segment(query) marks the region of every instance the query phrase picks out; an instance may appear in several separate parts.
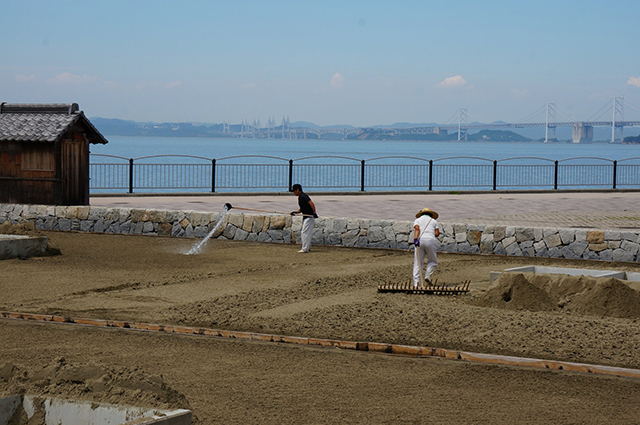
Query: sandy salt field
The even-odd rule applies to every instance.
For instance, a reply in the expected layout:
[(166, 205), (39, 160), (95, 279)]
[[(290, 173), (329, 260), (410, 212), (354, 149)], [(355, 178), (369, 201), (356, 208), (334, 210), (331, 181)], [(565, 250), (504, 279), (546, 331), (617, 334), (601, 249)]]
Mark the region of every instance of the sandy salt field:
[[(201, 255), (185, 256), (194, 239), (45, 232), (61, 255), (0, 261), (0, 310), (191, 326), (332, 339), (394, 343), (633, 368), (640, 368), (640, 303), (637, 284), (614, 279), (540, 276), (505, 274), (489, 288), (489, 272), (525, 265), (640, 271), (640, 264), (442, 254), (435, 278), (450, 285), (470, 279), (472, 292), (456, 297), (377, 293), (378, 284), (409, 281), (412, 258), (411, 252), (315, 246), (311, 254), (297, 254), (298, 246), (212, 240)], [(297, 345), (0, 319), (0, 393), (9, 394), (18, 392), (152, 407), (193, 409), (195, 423), (606, 423), (637, 423), (640, 413), (640, 379), (477, 363), (436, 358), (417, 358)]]

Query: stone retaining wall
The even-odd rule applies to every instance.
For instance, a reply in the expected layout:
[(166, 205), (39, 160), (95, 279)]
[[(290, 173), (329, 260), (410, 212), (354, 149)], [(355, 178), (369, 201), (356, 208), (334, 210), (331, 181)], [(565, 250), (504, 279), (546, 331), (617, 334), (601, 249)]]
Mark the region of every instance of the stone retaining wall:
[[(441, 223), (440, 251), (478, 254), (585, 259), (632, 262), (640, 262), (640, 232), (625, 231), (499, 226)], [(45, 230), (203, 238), (211, 231), (224, 214), (186, 211), (151, 210), (81, 206), (59, 206), (0, 204), (0, 224), (8, 221), (13, 224), (29, 221), (34, 221), (36, 229)], [(350, 247), (409, 249), (413, 238), (412, 221), (401, 221), (323, 217), (316, 220), (312, 243), (319, 245), (338, 245)], [(225, 224), (212, 237), (223, 239), (279, 243), (299, 243), (302, 218), (283, 215), (266, 214), (242, 214), (232, 211), (224, 216)]]

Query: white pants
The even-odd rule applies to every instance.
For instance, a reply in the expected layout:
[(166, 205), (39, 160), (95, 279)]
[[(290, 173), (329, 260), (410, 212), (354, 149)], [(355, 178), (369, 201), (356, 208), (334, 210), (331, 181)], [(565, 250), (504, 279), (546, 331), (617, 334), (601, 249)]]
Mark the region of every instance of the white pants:
[(429, 237), (420, 239), (420, 246), (415, 248), (416, 252), (414, 256), (413, 277), (414, 286), (417, 286), (421, 285), (420, 278), (421, 270), (426, 255), (427, 261), (425, 280), (429, 280), (433, 272), (438, 264), (436, 251), (438, 246), (438, 241), (434, 238)]
[(301, 232), (302, 250), (306, 252), (310, 252), (313, 230), (315, 222), (315, 217), (304, 217)]

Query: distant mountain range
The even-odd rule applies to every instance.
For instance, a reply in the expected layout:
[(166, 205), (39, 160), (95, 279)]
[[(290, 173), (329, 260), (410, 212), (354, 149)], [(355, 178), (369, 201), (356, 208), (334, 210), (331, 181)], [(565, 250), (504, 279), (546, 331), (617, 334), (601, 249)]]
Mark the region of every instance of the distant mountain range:
[[(127, 120), (91, 117), (90, 121), (105, 136), (172, 137), (198, 137), (221, 138), (229, 137), (230, 133), (242, 132), (242, 124), (230, 124), (227, 133), (223, 124), (191, 122), (169, 123), (139, 122)], [(544, 137), (544, 128), (524, 128), (508, 130), (469, 131), (469, 140), (516, 141), (537, 141)], [(395, 129), (413, 127), (431, 127), (443, 125), (435, 123), (416, 123), (401, 122), (388, 125), (376, 125), (368, 127), (368, 134), (363, 137), (352, 137), (368, 139), (386, 138), (375, 130)], [(290, 128), (328, 129), (337, 128), (357, 128), (350, 125), (319, 126), (311, 122), (297, 121), (289, 124)], [(601, 141), (609, 140), (611, 136), (611, 129), (597, 126), (594, 130), (594, 140)], [(555, 139), (563, 141), (571, 140), (573, 130), (569, 127), (561, 127), (556, 130)], [(625, 128), (625, 136), (634, 136), (640, 134), (640, 128)], [(447, 137), (437, 137), (417, 138), (427, 140), (450, 140), (453, 135)], [(282, 131), (282, 125), (273, 128), (273, 132)], [(497, 121), (493, 123), (505, 123), (502, 121)]]

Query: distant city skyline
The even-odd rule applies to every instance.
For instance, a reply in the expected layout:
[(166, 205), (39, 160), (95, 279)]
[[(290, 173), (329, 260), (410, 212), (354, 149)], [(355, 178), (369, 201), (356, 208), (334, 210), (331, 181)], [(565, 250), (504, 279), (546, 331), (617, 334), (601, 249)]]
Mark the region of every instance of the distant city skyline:
[[(396, 2), (342, 1), (305, 2), (248, 0), (240, 2), (143, 0), (135, 1), (81, 2), (36, 0), (27, 2), (0, 0), (0, 25), (7, 36), (3, 38), (0, 66), (0, 103), (78, 103), (87, 115), (145, 122), (172, 122), (235, 123), (274, 120), (279, 124), (283, 117), (324, 126), (337, 125), (367, 126), (430, 122), (447, 123), (461, 107), (469, 111), (468, 121), (518, 122), (551, 101), (579, 120), (588, 120), (616, 96), (624, 96), (627, 103), (640, 107), (640, 57), (634, 53), (639, 35), (640, 1), (571, 0), (530, 2), (453, 0), (449, 2), (400, 1)], [(625, 118), (640, 120), (640, 110), (626, 109)], [(605, 120), (612, 114), (600, 112)]]

